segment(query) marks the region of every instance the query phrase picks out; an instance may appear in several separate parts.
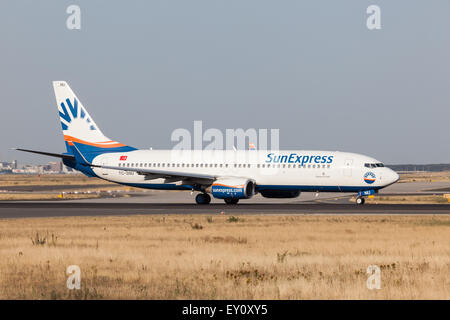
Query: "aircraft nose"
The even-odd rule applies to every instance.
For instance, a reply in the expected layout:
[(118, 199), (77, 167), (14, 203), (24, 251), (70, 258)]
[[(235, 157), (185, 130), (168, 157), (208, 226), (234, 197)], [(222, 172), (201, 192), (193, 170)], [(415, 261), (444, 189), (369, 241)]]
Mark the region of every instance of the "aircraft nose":
[(400, 177), (398, 173), (391, 169), (389, 169), (390, 173), (389, 171), (389, 180), (391, 184), (396, 182), (398, 181)]

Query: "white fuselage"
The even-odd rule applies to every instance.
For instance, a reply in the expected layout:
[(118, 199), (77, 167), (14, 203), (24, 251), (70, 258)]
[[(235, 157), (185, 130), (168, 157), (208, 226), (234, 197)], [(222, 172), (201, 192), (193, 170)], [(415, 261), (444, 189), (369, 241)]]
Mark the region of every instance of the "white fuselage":
[[(357, 192), (363, 190), (377, 190), (387, 186), (397, 181), (399, 177), (394, 171), (384, 166), (378, 161), (373, 158), (354, 153), (323, 151), (299, 150), (276, 151), (264, 150), (235, 151), (231, 150), (194, 150), (190, 151), (170, 150), (137, 150), (123, 153), (105, 153), (93, 158), (93, 165), (112, 166), (121, 166), (137, 168), (148, 168), (173, 172), (181, 172), (213, 175), (219, 177), (244, 177), (254, 180), (257, 189), (343, 192)], [(173, 189), (190, 190), (192, 186), (181, 181), (170, 183), (166, 178), (159, 178), (147, 180), (145, 175), (141, 175), (137, 172), (99, 168), (93, 168), (95, 174), (99, 177), (113, 182), (151, 189)]]

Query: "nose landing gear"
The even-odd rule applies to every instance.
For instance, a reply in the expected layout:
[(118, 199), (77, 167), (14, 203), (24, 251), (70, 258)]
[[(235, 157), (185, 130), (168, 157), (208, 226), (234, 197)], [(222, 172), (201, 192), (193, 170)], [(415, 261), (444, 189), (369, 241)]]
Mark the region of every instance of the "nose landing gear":
[(356, 204), (361, 205), (363, 205), (365, 202), (365, 197), (370, 197), (374, 195), (374, 194), (378, 192), (375, 190), (364, 190), (359, 192), (357, 197), (356, 200)]

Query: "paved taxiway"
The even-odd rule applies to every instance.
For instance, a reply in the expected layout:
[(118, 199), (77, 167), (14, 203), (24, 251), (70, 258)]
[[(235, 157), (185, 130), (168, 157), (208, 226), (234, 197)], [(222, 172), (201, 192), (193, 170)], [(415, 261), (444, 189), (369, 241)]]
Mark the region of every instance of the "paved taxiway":
[(450, 214), (450, 205), (420, 204), (422, 205), (402, 204), (398, 205), (384, 204), (359, 206), (354, 204), (307, 203), (261, 204), (250, 204), (228, 205), (222, 204), (198, 205), (194, 204), (138, 203), (99, 203), (93, 202), (89, 203), (45, 202), (5, 202), (0, 204), (0, 218), (51, 217), (76, 216), (103, 216), (149, 214), (207, 214), (214, 215), (223, 213), (228, 214)]

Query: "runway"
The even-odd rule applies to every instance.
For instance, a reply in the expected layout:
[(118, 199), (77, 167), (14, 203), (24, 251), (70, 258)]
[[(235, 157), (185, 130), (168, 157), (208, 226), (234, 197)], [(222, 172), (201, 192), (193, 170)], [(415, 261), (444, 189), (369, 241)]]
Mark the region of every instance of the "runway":
[(135, 203), (69, 202), (6, 202), (0, 203), (0, 219), (11, 218), (56, 217), (79, 216), (116, 216), (162, 214), (208, 214), (212, 215), (225, 214), (322, 214), (393, 214), (397, 215), (420, 214), (450, 214), (450, 205), (444, 204), (421, 204), (417, 205), (409, 204), (368, 204), (361, 206), (353, 204), (335, 204), (315, 202), (289, 203), (266, 203), (262, 204), (246, 203), (235, 205), (216, 204), (200, 205), (189, 203), (184, 204), (180, 203), (173, 204), (161, 203)]

